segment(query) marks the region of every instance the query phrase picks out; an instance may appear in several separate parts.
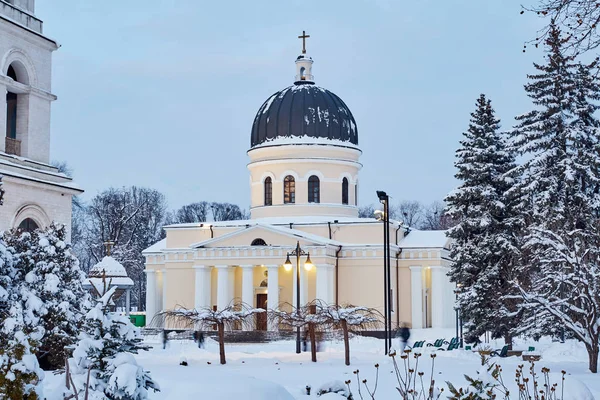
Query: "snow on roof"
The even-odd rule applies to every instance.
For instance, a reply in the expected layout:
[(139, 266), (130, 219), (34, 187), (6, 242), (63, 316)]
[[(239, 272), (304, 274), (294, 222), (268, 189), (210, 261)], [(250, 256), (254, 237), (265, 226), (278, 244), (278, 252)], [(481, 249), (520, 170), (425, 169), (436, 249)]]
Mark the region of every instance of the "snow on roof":
[[(381, 223), (374, 218), (342, 217), (320, 216), (291, 216), (289, 217), (271, 217), (243, 220), (221, 221), (209, 221), (201, 223), (191, 223), (173, 224), (165, 226), (164, 228), (177, 228), (204, 227), (208, 228), (209, 226), (218, 227), (238, 227), (250, 225), (285, 225), (289, 227), (289, 224), (325, 224), (329, 223), (333, 224), (337, 223), (344, 224), (360, 224)], [(398, 222), (389, 221), (396, 227)]]
[[(280, 227), (269, 224), (254, 224), (253, 226), (247, 229), (259, 229), (261, 228), (285, 235), (289, 236), (293, 236), (297, 238), (315, 242), (319, 244), (329, 244), (338, 246), (343, 245), (343, 243), (318, 235), (308, 233), (295, 229), (291, 229), (288, 227)], [(217, 242), (241, 234), (245, 233), (249, 230), (245, 229), (243, 230), (237, 230), (215, 238), (210, 239), (190, 245), (190, 247), (195, 248), (205, 246), (208, 244)]]
[(121, 264), (111, 256), (105, 256), (102, 260), (91, 268), (89, 274), (90, 277), (98, 277), (102, 276), (104, 270), (105, 274), (106, 272), (106, 277), (123, 277), (127, 278), (127, 273), (125, 269), (122, 264)]
[(279, 145), (298, 145), (302, 144), (311, 145), (327, 145), (347, 147), (355, 149), (360, 151), (357, 145), (355, 145), (349, 141), (345, 141), (337, 139), (332, 139), (325, 137), (313, 137), (306, 135), (302, 136), (281, 136), (271, 139), (267, 139), (263, 142), (251, 148), (253, 150), (263, 147)]
[(422, 231), (420, 230), (411, 230), (409, 234), (402, 239), (398, 245), (402, 248), (445, 248), (448, 240), (445, 230)]
[(167, 247), (166, 244), (166, 238), (165, 238), (161, 240), (152, 245), (146, 249), (142, 251), (142, 254), (151, 253), (155, 253), (160, 252)]

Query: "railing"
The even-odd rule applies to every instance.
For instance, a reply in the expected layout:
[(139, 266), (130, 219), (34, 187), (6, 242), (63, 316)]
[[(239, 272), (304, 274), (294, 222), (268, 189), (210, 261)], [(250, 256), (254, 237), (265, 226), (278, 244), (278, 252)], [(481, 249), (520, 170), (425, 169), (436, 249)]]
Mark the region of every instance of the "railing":
[(9, 137), (5, 137), (5, 151), (7, 154), (11, 154), (19, 156), (21, 155), (21, 141), (17, 139), (14, 139)]

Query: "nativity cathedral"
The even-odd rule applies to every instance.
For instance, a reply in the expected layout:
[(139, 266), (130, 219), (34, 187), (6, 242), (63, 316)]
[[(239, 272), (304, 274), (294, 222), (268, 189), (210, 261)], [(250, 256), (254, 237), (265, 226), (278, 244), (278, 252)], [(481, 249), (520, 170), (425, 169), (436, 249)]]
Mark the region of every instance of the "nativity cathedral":
[[(271, 95), (259, 108), (251, 128), (249, 159), (251, 219), (245, 220), (166, 225), (166, 238), (145, 250), (147, 282), (146, 320), (150, 322), (157, 312), (178, 307), (223, 309), (236, 300), (257, 308), (274, 309), (285, 303), (295, 304), (297, 285), (295, 263), (286, 263), (287, 255), (299, 245), (310, 257), (310, 264), (303, 255), (300, 268), (300, 304), (317, 299), (330, 304), (349, 304), (376, 308), (383, 312), (384, 304), (383, 276), (384, 266), (383, 225), (376, 218), (358, 218), (358, 193), (361, 149), (359, 145), (357, 124), (349, 108), (339, 96), (316, 84), (312, 73), (313, 61), (304, 49), (295, 61), (296, 77), (292, 85)], [(432, 327), (452, 327), (454, 323), (454, 285), (446, 276), (449, 264), (449, 244), (444, 231), (420, 231), (404, 226), (401, 221), (390, 221), (392, 304), (392, 324), (396, 326), (404, 322), (415, 328)], [(256, 330), (277, 330), (278, 326), (269, 326), (266, 319), (256, 318)]]
[(43, 34), (43, 23), (35, 14), (35, 0), (0, 0), (0, 133), (4, 136), (0, 141), (0, 174), (5, 192), (3, 204), (0, 208), (0, 231), (17, 228), (29, 231), (48, 226), (52, 221), (65, 224), (70, 236), (72, 196), (83, 193), (69, 178), (50, 163), (50, 123), (51, 103), (57, 99), (51, 89), (52, 53), (59, 48), (58, 43)]

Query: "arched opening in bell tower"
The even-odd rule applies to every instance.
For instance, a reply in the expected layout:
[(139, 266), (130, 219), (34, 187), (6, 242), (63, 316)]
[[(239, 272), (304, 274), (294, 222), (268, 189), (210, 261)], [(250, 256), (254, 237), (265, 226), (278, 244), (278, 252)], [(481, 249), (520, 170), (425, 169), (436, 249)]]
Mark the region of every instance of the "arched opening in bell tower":
[[(21, 156), (21, 138), (19, 134), (19, 128), (18, 124), (19, 116), (19, 109), (22, 109), (26, 104), (26, 99), (22, 99), (20, 95), (13, 89), (9, 85), (6, 95), (6, 114), (5, 153)], [(29, 83), (28, 76), (24, 66), (18, 62), (14, 62), (8, 67), (6, 75), (14, 81), (26, 85)], [(20, 108), (19, 103), (23, 103)]]

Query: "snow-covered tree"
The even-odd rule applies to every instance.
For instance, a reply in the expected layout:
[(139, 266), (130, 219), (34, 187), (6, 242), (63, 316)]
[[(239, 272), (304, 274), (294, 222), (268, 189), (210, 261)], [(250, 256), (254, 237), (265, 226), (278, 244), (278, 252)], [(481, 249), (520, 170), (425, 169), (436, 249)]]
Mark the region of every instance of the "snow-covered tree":
[(325, 311), (326, 307), (320, 301), (316, 300), (301, 307), (299, 309), (288, 303), (281, 304), (279, 308), (275, 310), (269, 310), (269, 319), (275, 324), (281, 324), (296, 329), (306, 329), (308, 334), (311, 345), (311, 358), (312, 362), (317, 362), (316, 345), (316, 333), (318, 330), (322, 331), (327, 330), (330, 326), (330, 318)]
[(90, 399), (133, 400), (147, 399), (149, 389), (159, 392), (159, 386), (145, 370), (138, 364), (133, 356), (140, 350), (148, 350), (149, 346), (143, 345), (139, 328), (133, 326), (127, 317), (109, 311), (117, 287), (108, 289), (108, 285), (104, 285), (105, 291), (97, 301), (95, 306), (86, 314), (78, 342), (73, 352), (73, 357), (68, 360), (70, 373), (72, 377), (72, 385), (67, 395), (89, 392)]
[(43, 302), (31, 291), (25, 283), (25, 276), (26, 272), (19, 263), (18, 253), (29, 234), (25, 233), (12, 232), (6, 232), (0, 240), (0, 398), (15, 400), (21, 400), (25, 398), (34, 400), (43, 398), (41, 382), (45, 376), (39, 366), (35, 353), (45, 330), (40, 324), (40, 316), (44, 314), (45, 310)]
[(538, 74), (529, 76), (530, 82), (524, 87), (536, 107), (533, 111), (517, 118), (519, 123), (513, 133), (514, 147), (526, 160), (522, 167), (522, 184), (523, 204), (528, 207), (528, 227), (523, 254), (527, 268), (521, 276), (530, 278), (517, 281), (530, 314), (524, 329), (548, 332), (564, 327), (585, 344), (589, 355), (589, 367), (592, 372), (597, 372), (600, 331), (600, 189), (600, 136), (598, 132), (598, 122), (593, 115), (598, 107), (594, 102), (598, 98), (599, 88), (597, 82), (590, 72), (592, 66), (577, 65), (563, 53), (564, 40), (554, 26), (547, 38), (548, 55), (546, 65), (535, 65)]
[(504, 337), (506, 345), (511, 345), (513, 331), (519, 321), (514, 300), (515, 291), (512, 281), (515, 277), (520, 252), (519, 241), (522, 222), (519, 215), (515, 198), (507, 193), (513, 185), (510, 173), (515, 167), (514, 158), (507, 149), (505, 137), (500, 133), (500, 121), (496, 118), (490, 100), (482, 93), (476, 103), (476, 110), (472, 113), (468, 130), (464, 132), (460, 147), (456, 152), (456, 178), (461, 182), (460, 186), (447, 196), (447, 213), (459, 223), (448, 231), (448, 236), (453, 239), (451, 257), (453, 261), (449, 276), (457, 285), (458, 306), (465, 322), (468, 342), (477, 342), (485, 332), (490, 331), (494, 338)]
[(46, 313), (41, 317), (41, 323), (44, 328), (45, 332), (40, 344), (38, 359), (43, 360), (47, 359), (50, 368), (58, 368), (64, 365), (64, 360), (68, 354), (66, 348), (76, 343), (80, 321), (90, 307), (88, 293), (83, 289), (82, 284), (85, 276), (79, 267), (78, 261), (72, 253), (69, 245), (66, 241), (66, 226), (53, 223), (49, 227), (35, 231), (30, 234), (28, 257), (29, 261), (26, 285), (43, 301)]
[(342, 331), (345, 349), (345, 365), (350, 365), (350, 352), (349, 333), (377, 326), (381, 320), (381, 315), (379, 315), (375, 309), (364, 307), (358, 307), (347, 305), (341, 307), (337, 305), (327, 305), (319, 302), (316, 306), (320, 309), (319, 313), (323, 321), (334, 329), (338, 329)]
[(212, 326), (217, 326), (221, 364), (226, 364), (224, 335), (225, 329), (250, 323), (250, 317), (255, 314), (265, 312), (265, 309), (257, 309), (251, 308), (242, 303), (237, 304), (232, 304), (221, 310), (213, 310), (209, 308), (193, 309), (179, 308), (162, 312), (156, 316), (162, 326), (179, 326), (187, 328), (207, 328), (212, 329)]

